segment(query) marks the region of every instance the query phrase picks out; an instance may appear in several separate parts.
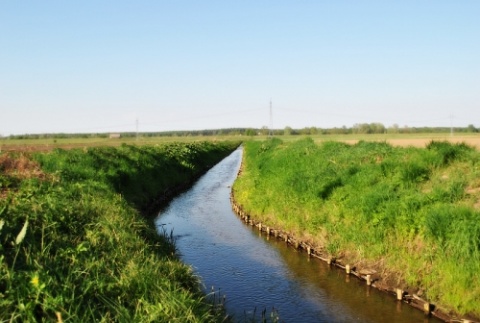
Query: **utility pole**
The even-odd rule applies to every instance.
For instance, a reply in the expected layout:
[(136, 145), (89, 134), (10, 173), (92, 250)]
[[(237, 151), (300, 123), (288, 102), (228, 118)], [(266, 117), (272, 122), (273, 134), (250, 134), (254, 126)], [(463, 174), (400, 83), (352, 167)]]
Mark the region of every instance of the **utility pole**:
[(453, 137), (453, 119), (454, 117), (451, 113), (450, 118), (450, 136)]
[(270, 127), (269, 136), (272, 137), (273, 133), (273, 120), (272, 105), (272, 101), (270, 98)]
[(138, 141), (138, 137), (139, 125), (139, 121), (137, 117), (136, 120), (136, 141)]

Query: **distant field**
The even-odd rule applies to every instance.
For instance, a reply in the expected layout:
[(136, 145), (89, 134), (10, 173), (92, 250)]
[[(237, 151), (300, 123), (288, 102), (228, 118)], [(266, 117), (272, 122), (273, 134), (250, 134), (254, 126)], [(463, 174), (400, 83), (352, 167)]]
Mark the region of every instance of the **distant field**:
[(115, 139), (105, 138), (70, 138), (54, 139), (50, 138), (46, 139), (0, 139), (0, 150), (11, 151), (46, 151), (58, 148), (66, 149), (107, 146), (119, 146), (123, 144), (140, 145), (155, 145), (174, 142), (214, 141), (225, 141), (229, 140), (233, 141), (237, 141), (242, 138), (239, 136), (228, 136), (171, 136), (145, 137), (133, 138), (131, 137)]
[(326, 136), (318, 136), (314, 137), (315, 141), (333, 140), (344, 141), (348, 143), (355, 143), (361, 140), (368, 141), (385, 141), (396, 146), (405, 146), (424, 147), (433, 140), (436, 141), (448, 141), (454, 143), (458, 143), (463, 142), (480, 150), (480, 134), (460, 134), (451, 136), (450, 134), (440, 133), (438, 134), (383, 134), (361, 135)]
[[(83, 138), (47, 139), (8, 139), (4, 138), (0, 139), (0, 151), (47, 151), (56, 148), (68, 149), (101, 146), (118, 146), (122, 144), (147, 145), (154, 145), (172, 142), (215, 141), (236, 140), (266, 140), (268, 136), (218, 135), (220, 136), (169, 136), (147, 137), (131, 138), (133, 137), (115, 139), (103, 138)], [(455, 143), (462, 142), (480, 149), (480, 134), (456, 134), (452, 135), (444, 133), (420, 133), (416, 134), (360, 134), (338, 135), (309, 135), (315, 142), (330, 141), (341, 141), (349, 143), (355, 143), (361, 140), (368, 141), (385, 141), (396, 146), (406, 146), (423, 147), (431, 141), (447, 141)], [(306, 135), (291, 135), (289, 136), (278, 136), (284, 141), (298, 140)]]

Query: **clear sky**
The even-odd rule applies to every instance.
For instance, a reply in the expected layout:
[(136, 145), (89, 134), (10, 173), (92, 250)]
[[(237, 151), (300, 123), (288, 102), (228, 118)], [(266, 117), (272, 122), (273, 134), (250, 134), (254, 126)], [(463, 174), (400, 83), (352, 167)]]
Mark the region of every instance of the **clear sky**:
[(466, 126), (470, 124), (480, 127), (480, 0), (442, 0), (363, 1), (323, 0), (190, 1), (184, 0), (116, 1), (11, 1), (0, 1), (0, 135), (31, 133), (135, 131), (137, 118), (140, 131), (191, 130), (222, 128), (270, 126), (269, 105), (272, 100), (273, 128), (333, 127), (352, 126), (356, 123), (380, 122), (387, 126)]

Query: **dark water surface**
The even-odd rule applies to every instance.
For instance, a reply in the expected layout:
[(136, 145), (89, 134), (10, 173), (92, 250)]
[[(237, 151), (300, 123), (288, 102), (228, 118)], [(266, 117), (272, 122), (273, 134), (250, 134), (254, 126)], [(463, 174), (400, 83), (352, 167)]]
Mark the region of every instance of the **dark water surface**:
[(259, 312), (265, 309), (269, 312), (274, 309), (282, 322), (441, 322), (435, 319), (425, 317), (423, 313), (395, 300), (393, 296), (375, 290), (352, 276), (348, 277), (343, 271), (330, 267), (325, 263), (316, 259), (309, 259), (305, 253), (297, 252), (282, 241), (260, 235), (257, 230), (245, 225), (232, 211), (229, 199), (230, 190), (240, 166), (242, 150), (237, 150), (202, 177), (192, 188), (175, 199), (161, 212), (156, 220), (157, 226), (173, 232), (181, 258), (186, 263), (192, 266), (196, 274), (200, 276), (207, 292), (213, 287), (226, 297), (226, 308), (228, 313), (234, 315), (237, 322), (252, 318), (255, 310), (257, 319), (261, 318)]

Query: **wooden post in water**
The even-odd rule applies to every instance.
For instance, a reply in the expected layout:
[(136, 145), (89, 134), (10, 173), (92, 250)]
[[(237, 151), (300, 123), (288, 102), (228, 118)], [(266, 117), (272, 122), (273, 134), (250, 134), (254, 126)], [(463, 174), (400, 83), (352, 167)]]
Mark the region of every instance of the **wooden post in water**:
[(366, 275), (366, 281), (368, 286), (371, 286), (372, 283), (371, 279), (371, 275), (367, 274), (369, 275)]
[(267, 237), (268, 236), (270, 235), (270, 227), (267, 227), (266, 230)]
[(348, 263), (345, 267), (346, 274), (349, 275), (351, 271), (351, 268), (349, 264)]
[(311, 248), (309, 245), (307, 248), (307, 252), (308, 256), (311, 256)]
[(403, 290), (399, 288), (396, 289), (397, 300), (401, 301), (403, 298)]
[(429, 302), (425, 302), (423, 306), (424, 314), (428, 316), (431, 314), (431, 307)]

